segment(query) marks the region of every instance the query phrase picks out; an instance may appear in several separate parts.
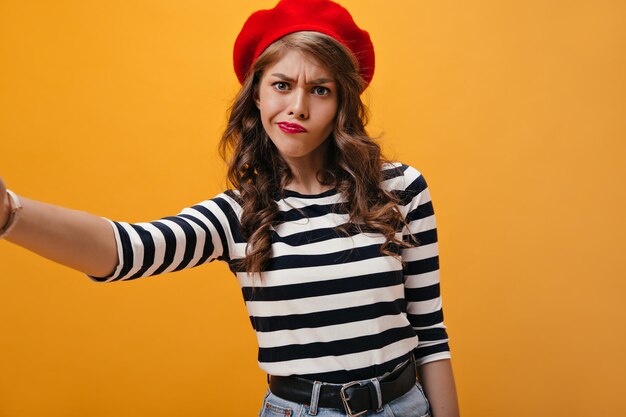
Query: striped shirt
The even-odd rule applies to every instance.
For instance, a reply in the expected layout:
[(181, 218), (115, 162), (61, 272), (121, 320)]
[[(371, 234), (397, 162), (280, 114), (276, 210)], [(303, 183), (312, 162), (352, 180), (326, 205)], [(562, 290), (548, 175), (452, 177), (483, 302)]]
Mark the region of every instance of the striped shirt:
[(391, 247), (403, 260), (380, 253), (380, 247), (386, 240), (381, 234), (350, 228), (347, 236), (335, 228), (349, 221), (345, 200), (335, 189), (315, 195), (305, 195), (286, 190), (281, 198), (276, 198), (282, 219), (271, 231), (272, 252), (269, 264), (261, 279), (258, 274), (246, 274), (239, 261), (245, 256), (246, 243), (240, 225), (241, 208), (237, 192), (231, 190), (182, 211), (177, 215), (146, 223), (110, 222), (114, 228), (120, 264), (109, 277), (90, 277), (97, 282), (128, 280), (194, 267), (217, 259), (228, 262), (240, 285), (251, 322), (258, 339), (258, 360), (260, 368), (272, 375), (297, 375), (311, 379), (335, 383), (366, 379), (386, 373), (413, 353), (418, 365), (450, 357), (440, 294), (437, 233), (430, 194), (423, 176), (414, 168), (396, 163), (385, 166), (382, 186), (399, 197), (399, 207), (408, 224), (395, 234), (407, 241), (412, 234), (420, 244), (412, 248)]

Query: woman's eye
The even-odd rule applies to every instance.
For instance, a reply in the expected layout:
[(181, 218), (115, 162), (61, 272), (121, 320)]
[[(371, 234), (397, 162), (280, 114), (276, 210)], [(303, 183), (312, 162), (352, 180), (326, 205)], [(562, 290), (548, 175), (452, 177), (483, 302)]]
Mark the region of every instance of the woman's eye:
[(329, 88), (323, 87), (318, 86), (313, 89), (313, 93), (317, 95), (324, 96), (329, 94), (330, 92)]
[(275, 84), (274, 82), (274, 86), (277, 90), (281, 91), (289, 89), (288, 88), (288, 84), (285, 82), (276, 82)]

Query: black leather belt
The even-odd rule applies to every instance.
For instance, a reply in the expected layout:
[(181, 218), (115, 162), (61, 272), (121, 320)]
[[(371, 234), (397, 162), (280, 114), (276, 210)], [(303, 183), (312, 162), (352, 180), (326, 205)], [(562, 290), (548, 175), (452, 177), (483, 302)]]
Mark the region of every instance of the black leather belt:
[[(322, 383), (319, 394), (318, 407), (344, 409), (349, 417), (355, 417), (372, 410), (380, 410), (384, 405), (408, 392), (416, 384), (416, 371), (413, 357), (402, 366), (383, 378), (377, 379), (380, 388), (381, 396), (379, 397), (373, 380), (354, 381), (344, 384), (332, 384)], [(271, 376), (269, 382), (269, 389), (275, 395), (286, 400), (303, 404), (310, 404), (313, 395), (314, 381), (296, 377)]]

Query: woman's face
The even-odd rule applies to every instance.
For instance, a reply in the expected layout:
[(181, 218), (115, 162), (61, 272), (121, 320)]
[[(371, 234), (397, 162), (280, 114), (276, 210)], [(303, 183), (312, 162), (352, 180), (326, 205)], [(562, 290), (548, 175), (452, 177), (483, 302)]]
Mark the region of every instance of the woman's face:
[(289, 50), (276, 62), (265, 69), (259, 83), (256, 98), (256, 104), (260, 111), (263, 127), (283, 158), (293, 167), (304, 164), (308, 166), (312, 163), (319, 168), (323, 167), (328, 138), (332, 132), (338, 105), (338, 94), (335, 80), (331, 72), (313, 57), (296, 50)]

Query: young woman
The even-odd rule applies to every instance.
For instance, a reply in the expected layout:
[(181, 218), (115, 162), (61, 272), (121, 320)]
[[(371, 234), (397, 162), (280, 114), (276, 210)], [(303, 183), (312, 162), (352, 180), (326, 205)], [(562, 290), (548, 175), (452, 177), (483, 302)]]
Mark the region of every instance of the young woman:
[(110, 221), (96, 216), (18, 197), (0, 180), (0, 234), (12, 242), (85, 273), (98, 283), (132, 279), (193, 267), (217, 259), (226, 261), (239, 281), (259, 344), (259, 366), (269, 374), (269, 385), (260, 416), (313, 415), (458, 416), (458, 408), (439, 293), (437, 237), (430, 195), (423, 177), (415, 168), (383, 160), (379, 147), (365, 132), (366, 110), (359, 96), (373, 77), (374, 51), (368, 33), (358, 28), (345, 8), (327, 0), (282, 0), (275, 8), (254, 13), (246, 22), (235, 44), (234, 67), (242, 87), (231, 109), (229, 122), (221, 142), (233, 189), (161, 220), (134, 224)]

